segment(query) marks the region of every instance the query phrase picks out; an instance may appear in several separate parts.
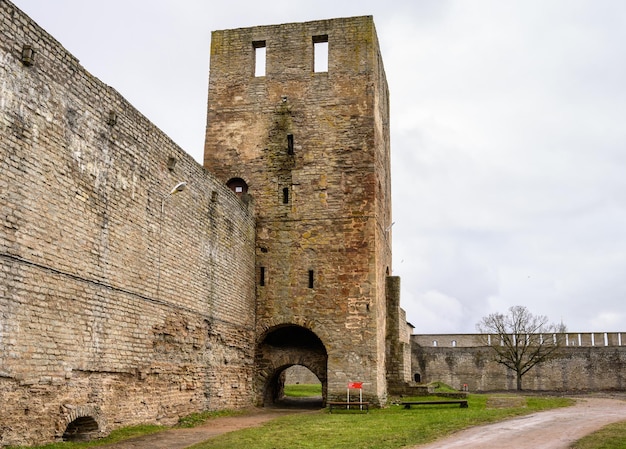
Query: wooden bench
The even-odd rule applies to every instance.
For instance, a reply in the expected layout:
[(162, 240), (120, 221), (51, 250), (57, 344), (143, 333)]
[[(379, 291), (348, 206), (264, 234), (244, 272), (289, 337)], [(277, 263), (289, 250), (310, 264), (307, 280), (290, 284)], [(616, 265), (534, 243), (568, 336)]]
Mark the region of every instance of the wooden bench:
[(461, 408), (468, 408), (468, 400), (442, 400), (440, 401), (419, 401), (403, 402), (399, 403), (404, 406), (405, 409), (410, 409), (412, 405), (438, 405), (455, 404), (459, 404)]
[(369, 402), (356, 402), (358, 401), (350, 402), (332, 402), (328, 401), (327, 404), (329, 408), (330, 413), (332, 413), (333, 406), (334, 407), (344, 407), (349, 410), (351, 406), (352, 407), (359, 406), (362, 411), (364, 407), (367, 413), (369, 410)]

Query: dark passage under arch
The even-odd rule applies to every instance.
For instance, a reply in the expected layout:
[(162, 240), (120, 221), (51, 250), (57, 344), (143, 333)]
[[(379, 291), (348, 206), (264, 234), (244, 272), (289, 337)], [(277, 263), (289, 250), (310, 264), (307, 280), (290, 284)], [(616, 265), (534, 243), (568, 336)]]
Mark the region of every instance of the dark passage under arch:
[(89, 416), (83, 416), (85, 417), (80, 417), (69, 423), (62, 437), (63, 441), (76, 442), (80, 442), (89, 441), (97, 436), (99, 429), (98, 424), (95, 419)]
[(285, 370), (295, 365), (300, 365), (309, 369), (317, 378), (322, 386), (322, 398), (317, 400), (317, 406), (322, 407), (325, 402), (327, 387), (327, 352), (321, 340), (311, 331), (303, 327), (295, 325), (283, 325), (268, 331), (258, 347), (257, 356), (257, 366), (265, 367), (259, 372), (258, 381), (258, 391), (263, 393), (258, 401), (259, 405), (269, 406), (276, 405), (300, 406), (308, 408), (312, 406), (312, 401), (295, 401), (291, 398), (286, 398), (284, 394)]

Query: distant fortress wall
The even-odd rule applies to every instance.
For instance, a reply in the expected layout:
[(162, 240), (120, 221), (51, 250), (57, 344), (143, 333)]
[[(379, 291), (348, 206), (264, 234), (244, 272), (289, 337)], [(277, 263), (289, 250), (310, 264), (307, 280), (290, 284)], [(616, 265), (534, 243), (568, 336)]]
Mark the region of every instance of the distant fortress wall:
[[(565, 337), (566, 345), (560, 349), (558, 357), (532, 368), (523, 378), (523, 386), (524, 390), (549, 391), (580, 391), (623, 390), (626, 386), (626, 333), (567, 333)], [(516, 388), (516, 380), (515, 373), (501, 365), (493, 362), (493, 352), (484, 342), (485, 335), (475, 334), (432, 334), (430, 335), (412, 335), (412, 371), (414, 379), (424, 383), (440, 381), (459, 389), (466, 385), (472, 391), (512, 390)], [(492, 344), (496, 344), (498, 337), (494, 334), (491, 338)]]
[[(422, 334), (410, 336), (412, 343), (422, 346), (445, 347), (470, 347), (485, 346), (485, 339), (495, 345), (498, 340), (498, 335), (468, 334)], [(590, 332), (582, 333), (570, 332), (564, 334), (565, 346), (572, 347), (576, 346), (591, 347), (614, 346), (626, 346), (626, 333), (622, 332)], [(546, 336), (551, 336), (554, 334), (546, 334)]]

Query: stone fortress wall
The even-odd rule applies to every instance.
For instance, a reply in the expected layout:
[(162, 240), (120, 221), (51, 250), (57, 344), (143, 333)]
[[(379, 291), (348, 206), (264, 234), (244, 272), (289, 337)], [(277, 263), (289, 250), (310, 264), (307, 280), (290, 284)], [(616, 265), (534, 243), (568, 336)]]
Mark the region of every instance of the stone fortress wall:
[[(213, 36), (205, 170), (110, 87), (93, 77), (55, 40), (7, 0), (0, 3), (0, 404), (0, 446), (54, 441), (74, 432), (85, 437), (102, 435), (115, 428), (140, 423), (173, 424), (179, 417), (196, 411), (243, 407), (271, 401), (279, 392), (282, 375), (291, 365), (307, 366), (322, 383), (324, 399), (343, 398), (347, 381), (365, 381), (367, 399), (384, 406), (388, 394), (401, 391), (412, 375), (475, 389), (511, 388), (508, 374), (488, 364), (485, 350), (455, 336), (456, 347), (432, 346), (432, 336), (412, 336), (399, 300), (400, 280), (391, 274), (390, 198), (388, 90), (372, 17), (362, 17), (215, 32)], [(568, 347), (570, 362), (543, 368), (528, 388), (622, 388), (623, 347), (619, 345)], [(313, 73), (313, 44), (330, 42), (328, 71)], [(259, 78), (253, 73), (255, 48), (267, 47), (267, 73)], [(180, 193), (169, 194), (182, 181), (187, 186)], [(615, 341), (612, 334), (592, 341)]]
[[(626, 333), (578, 333), (568, 332), (561, 340), (566, 342), (556, 357), (531, 369), (523, 378), (523, 388), (527, 390), (546, 391), (577, 391), (622, 390), (626, 387)], [(494, 335), (485, 342), (486, 336), (478, 334), (438, 334), (434, 335), (411, 335), (412, 359), (412, 370), (414, 378), (423, 383), (441, 381), (459, 390), (465, 385), (472, 391), (512, 390), (516, 388), (516, 378), (513, 372), (492, 361), (492, 351), (487, 344), (498, 344), (498, 336)]]
[[(89, 74), (61, 45), (9, 1), (0, 3), (0, 328), (0, 446), (102, 436), (117, 427), (143, 423), (173, 424), (182, 415), (203, 410), (235, 408), (271, 402), (280, 394), (282, 373), (292, 365), (308, 366), (322, 383), (324, 399), (343, 396), (347, 381), (365, 381), (367, 399), (384, 406), (389, 379), (397, 384), (408, 379), (408, 335), (404, 312), (399, 307), (399, 279), (388, 276), (391, 271), (388, 91), (372, 17), (362, 17), (214, 32), (205, 164), (211, 173), (199, 165), (114, 90)], [(330, 40), (329, 69), (312, 75), (312, 46)], [(254, 76), (254, 52), (261, 41), (268, 47), (267, 76)], [(234, 83), (242, 95), (229, 88), (221, 94), (238, 63), (248, 71)], [(252, 195), (238, 190), (246, 179)]]
[[(0, 405), (0, 446), (51, 441), (70, 431), (103, 434), (116, 427), (148, 422), (173, 424), (179, 416), (200, 410), (247, 406), (253, 404), (254, 322), (254, 222), (252, 207), (242, 203), (232, 191), (201, 167), (114, 90), (89, 74), (61, 45), (7, 0), (0, 2)], [(171, 196), (170, 190), (180, 182), (187, 182), (186, 190)], [(29, 45), (35, 52), (31, 61), (22, 56)]]

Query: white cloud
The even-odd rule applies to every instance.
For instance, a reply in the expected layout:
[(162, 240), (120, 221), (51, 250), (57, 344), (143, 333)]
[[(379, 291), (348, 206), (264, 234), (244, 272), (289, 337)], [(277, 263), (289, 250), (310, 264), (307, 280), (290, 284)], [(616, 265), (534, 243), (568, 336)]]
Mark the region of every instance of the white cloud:
[(394, 225), (394, 274), (402, 276), (402, 302), (417, 332), (472, 332), (480, 317), (519, 304), (556, 322), (562, 318), (571, 331), (625, 330), (624, 311), (626, 256), (626, 93), (625, 86), (626, 2), (581, 0), (474, 0), (437, 0), (381, 2), (370, 0), (299, 2), (234, 0), (226, 5), (188, 0), (85, 2), (81, 0), (13, 0), (81, 60), (88, 70), (115, 88), (197, 159), (202, 161), (210, 30), (366, 14), (374, 15), (391, 93), (392, 156)]

